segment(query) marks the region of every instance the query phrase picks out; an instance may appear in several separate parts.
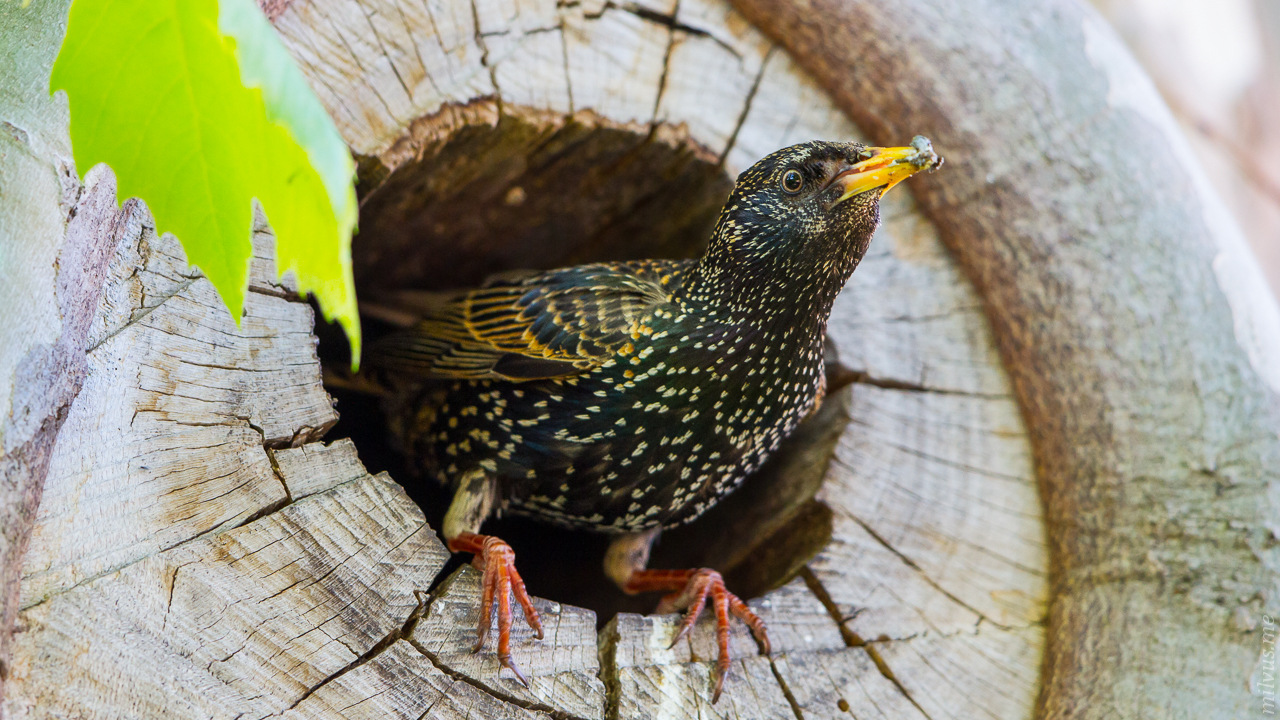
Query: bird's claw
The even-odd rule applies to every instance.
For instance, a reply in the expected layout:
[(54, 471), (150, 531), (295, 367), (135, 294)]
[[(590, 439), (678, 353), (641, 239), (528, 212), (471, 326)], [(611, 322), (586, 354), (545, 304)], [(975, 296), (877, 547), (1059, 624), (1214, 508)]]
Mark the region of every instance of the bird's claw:
[(522, 674), (509, 653), (505, 655), (499, 653), (499, 660), (501, 665), (511, 670), (517, 680), (524, 688), (529, 689), (530, 685), (526, 677)]
[(471, 652), (479, 652), (483, 647), (489, 634), (495, 599), (497, 600), (498, 638), (498, 658), (502, 666), (510, 669), (520, 683), (528, 689), (528, 681), (515, 664), (510, 652), (510, 636), (513, 618), (510, 600), (513, 595), (521, 607), (526, 621), (540, 640), (544, 637), (540, 618), (526, 590), (525, 585), (514, 564), (516, 554), (507, 543), (494, 536), (462, 533), (448, 543), (453, 552), (471, 552), (475, 554), (473, 564), (482, 574), (482, 591), (476, 643)]
[(738, 618), (748, 626), (760, 647), (762, 654), (769, 655), (770, 649), (765, 623), (740, 598), (728, 591), (719, 572), (707, 568), (681, 571), (645, 570), (634, 572), (626, 588), (630, 591), (674, 590), (660, 601), (656, 612), (667, 613), (685, 609), (685, 614), (670, 645), (672, 647), (689, 632), (704, 608), (710, 595), (716, 620), (716, 631), (719, 654), (716, 669), (716, 678), (712, 701), (713, 705), (719, 698), (730, 666), (729, 640), (730, 616)]

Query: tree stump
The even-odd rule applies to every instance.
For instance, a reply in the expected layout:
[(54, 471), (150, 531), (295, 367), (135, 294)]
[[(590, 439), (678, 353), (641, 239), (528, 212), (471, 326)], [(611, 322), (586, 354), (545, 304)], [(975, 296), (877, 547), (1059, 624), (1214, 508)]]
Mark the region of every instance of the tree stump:
[[(479, 583), (471, 568), (446, 571), (447, 553), (427, 519), (444, 508), (410, 500), (411, 477), (366, 472), (361, 442), (324, 438), (339, 418), (322, 384), (309, 307), (272, 270), (272, 235), (260, 223), (246, 314), (238, 328), (170, 236), (157, 237), (140, 202), (116, 208), (112, 176), (100, 168), (71, 200), (62, 259), (83, 257), (90, 237), (107, 249), (88, 254), (85, 320), (64, 332), (76, 360), (57, 404), (21, 480), (44, 494), (34, 515), (15, 514), (30, 530), (17, 593), (3, 709), (12, 717), (707, 718), (1141, 716), (1144, 690), (1170, 693), (1164, 717), (1230, 717), (1260, 700), (1249, 693), (1260, 613), (1273, 609), (1275, 507), (1263, 502), (1278, 441), (1269, 349), (1240, 334), (1241, 318), (1268, 318), (1226, 303), (1254, 286), (1246, 267), (1229, 288), (1214, 288), (1207, 251), (1192, 252), (1173, 275), (1145, 265), (1083, 326), (1015, 291), (1051, 287), (1049, 298), (1087, 298), (1087, 278), (1065, 272), (1045, 278), (1044, 263), (1093, 268), (1079, 258), (1030, 255), (1039, 236), (1018, 203), (1037, 189), (982, 191), (979, 165), (1009, 172), (985, 138), (955, 131), (986, 116), (941, 90), (940, 71), (913, 65), (950, 42), (943, 15), (1022, 17), (996, 2), (974, 15), (917, 5), (921, 24), (892, 10), (743, 2), (755, 20), (791, 45), (784, 50), (722, 0), (610, 2), (320, 0), (266, 3), (273, 22), (360, 160), (361, 228), (354, 250), (361, 297), (471, 284), (490, 272), (595, 260), (697, 253), (737, 172), (777, 147), (812, 138), (867, 138), (848, 118), (863, 120), (879, 144), (930, 135), (949, 164), (925, 185), (926, 215), (903, 190), (887, 196), (883, 226), (831, 317), (832, 391), (824, 410), (762, 475), (662, 549), (708, 559), (758, 595), (750, 604), (769, 624), (774, 654), (763, 658), (743, 628), (731, 637), (735, 660), (719, 705), (708, 704), (714, 638), (708, 622), (669, 649), (678, 617), (625, 612), (608, 619), (551, 595), (535, 601), (548, 631), (542, 642), (518, 626), (512, 646), (532, 684), (519, 686), (489, 653), (471, 654)], [(1154, 487), (1160, 473), (1130, 459), (1144, 417), (1123, 371), (1087, 372), (1119, 345), (1138, 366), (1159, 369), (1169, 346), (1096, 342), (1090, 331), (1130, 312), (1172, 323), (1165, 306), (1125, 305), (1173, 278), (1212, 305), (1190, 321), (1218, 333), (1180, 367), (1200, 384), (1174, 386), (1205, 405), (1193, 421), (1169, 418), (1168, 442), (1206, 426), (1205, 457), (1187, 471), (1229, 496), (1217, 521)], [(1193, 632), (1217, 667), (1136, 655), (1158, 644), (1114, 640), (1152, 607), (1166, 632), (1181, 601), (1194, 605)], [(846, 36), (812, 28), (812, 13), (856, 19), (871, 77), (898, 84), (879, 89), (841, 79), (860, 67), (836, 47)], [(1104, 500), (1122, 482), (1138, 482), (1151, 508), (1138, 525)], [(1154, 542), (1148, 568), (1138, 567), (1116, 535)], [(1115, 67), (1114, 38), (1094, 33), (1090, 50)], [(1129, 408), (1128, 415), (1065, 417), (1059, 414), (1103, 406)], [(1233, 544), (1234, 577), (1205, 545)], [(1052, 21), (1071, 24), (1088, 13), (1064, 1)], [(1221, 683), (1194, 699), (1193, 667)], [(1088, 186), (1061, 200), (1065, 208), (1090, 208)], [(1203, 189), (1178, 185), (1159, 197), (1202, 198)], [(1096, 451), (1097, 479), (1071, 462)], [(990, 242), (1023, 232), (1030, 244)], [(1135, 257), (1164, 258), (1131, 242)], [(1200, 487), (1180, 474), (1170, 487)], [(1226, 366), (1229, 378), (1196, 372)], [(1062, 371), (1051, 352), (1076, 361)]]

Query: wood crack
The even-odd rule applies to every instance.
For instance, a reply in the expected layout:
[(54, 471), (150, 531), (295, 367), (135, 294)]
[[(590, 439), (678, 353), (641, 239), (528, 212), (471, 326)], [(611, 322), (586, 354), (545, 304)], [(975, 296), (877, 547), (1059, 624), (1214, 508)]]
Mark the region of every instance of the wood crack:
[[(573, 715), (546, 704), (522, 699), (459, 671), (447, 664), (436, 654), (420, 642), (409, 632), (403, 638), (431, 663), (435, 668), (455, 681), (459, 681), (471, 686), (483, 693), (506, 703), (528, 710), (544, 713), (557, 720), (588, 720), (584, 717)], [(435, 596), (428, 596), (422, 607), (421, 618), (425, 619), (429, 614), (431, 605)]]
[(559, 19), (559, 24), (562, 58), (562, 69), (564, 74), (568, 107), (568, 115), (571, 116), (575, 114), (576, 108), (574, 97), (569, 64), (569, 51), (565, 28), (565, 20), (563, 12), (558, 7), (557, 12)]
[(693, 36), (706, 38), (716, 43), (727, 51), (740, 61), (743, 59), (741, 53), (731, 45), (705, 29), (682, 23), (678, 19), (678, 2), (670, 15), (631, 3), (615, 4), (611, 2), (605, 4), (605, 9), (617, 9), (631, 14), (644, 20), (665, 26), (672, 31), (679, 31)]
[(487, 69), (494, 92), (494, 100), (498, 117), (501, 118), (504, 114), (502, 93), (497, 78), (496, 65), (491, 62), (490, 51), (481, 28), (480, 16), (476, 0), (470, 0), (474, 30), (474, 41), (481, 51), (480, 62), (483, 67)]
[[(347, 103), (347, 99), (334, 86), (325, 73), (319, 71), (317, 67), (309, 61), (311, 57), (322, 57), (315, 44), (313, 36), (304, 36), (310, 53), (306, 54), (291, 52), (294, 59), (302, 65), (309, 80), (322, 84), (329, 93), (329, 97), (347, 116), (349, 123), (361, 123), (359, 116)], [(327, 103), (325, 107), (333, 107)]]
[(136, 325), (164, 304), (184, 291), (203, 276), (188, 277), (173, 288), (160, 297), (158, 301), (151, 305), (146, 305), (132, 312), (129, 320), (119, 327), (111, 331), (91, 346), (85, 351), (86, 355), (91, 354), (99, 347), (131, 326)]
[[(658, 123), (659, 110), (666, 90), (667, 80), (670, 67), (671, 57), (675, 47), (676, 37), (676, 25), (673, 17), (670, 24), (667, 24), (668, 36), (667, 44), (664, 53), (664, 57), (650, 122), (651, 128)], [(673, 16), (677, 14), (679, 10), (680, 0), (675, 0), (673, 11)], [(627, 10), (643, 18), (638, 9)]]
[[(883, 440), (884, 446), (933, 463), (986, 477), (1022, 483), (1028, 482), (1028, 478), (998, 472), (988, 469), (965, 464), (936, 455), (928, 453), (922, 450), (899, 443)], [(838, 463), (850, 471), (854, 471), (837, 456), (832, 457), (832, 463)], [(849, 421), (853, 424), (866, 424), (855, 418)]]
[(278, 462), (274, 449), (267, 448), (266, 453), (274, 475), (281, 485), (286, 497), (285, 505), (292, 504), (294, 498)]
[[(430, 79), (429, 73), (417, 42), (411, 38), (411, 44), (416, 58), (425, 78)], [(400, 0), (394, 0), (394, 6), (404, 28), (412, 27), (405, 12)]]
[(119, 565), (110, 567), (81, 579), (68, 586), (55, 589), (37, 600), (22, 606), (18, 609), (25, 611), (41, 606), (54, 598), (64, 594), (69, 593), (109, 575), (116, 573), (137, 563), (159, 555), (200, 539), (208, 535), (234, 528), (235, 525), (224, 523), (199, 532), (190, 537), (168, 546), (162, 547)]
[(251, 285), (247, 288), (247, 292), (263, 296), (279, 298), (291, 302), (305, 302), (305, 298), (298, 293), (287, 289), (268, 280), (266, 285)]
[(838, 362), (827, 364), (828, 393), (833, 392), (853, 384), (867, 385), (884, 389), (901, 390), (911, 392), (986, 399), (1011, 400), (1013, 396), (1003, 393), (987, 393), (936, 387), (901, 379), (873, 376), (867, 371), (850, 368)]
[(173, 600), (177, 582), (177, 577), (180, 570), (187, 566), (198, 562), (193, 560), (176, 566), (169, 575), (168, 580), (168, 593), (165, 614), (162, 623), (162, 632), (167, 630), (167, 622), (172, 610)]
[(390, 632), (361, 655), (343, 667), (331, 674), (309, 689), (285, 710), (264, 717), (273, 717), (283, 715), (295, 709), (316, 692), (333, 681), (369, 662), (396, 642), (409, 636), (430, 603), (430, 597), (418, 592), (418, 604), (403, 624)]
[(892, 683), (903, 696), (926, 718), (931, 720), (931, 717), (896, 677), (877, 649), (848, 627), (838, 606), (811, 568), (805, 566), (800, 573), (806, 585), (825, 608), (837, 625), (841, 635), (848, 647), (855, 648), (862, 648), (875, 665), (882, 676)]
[(762, 79), (770, 61), (777, 47), (771, 45), (767, 51), (763, 59), (745, 99), (743, 107), (737, 118), (733, 129), (720, 156), (717, 161), (717, 167), (723, 168), (729, 154), (735, 146), (740, 132), (745, 123), (751, 109)]
[[(350, 44), (337, 24), (322, 6), (317, 6), (321, 16), (328, 23), (334, 34), (347, 51), (349, 56), (361, 72), (367, 72), (360, 60), (360, 56)], [(376, 85), (371, 84), (367, 86), (375, 98), (376, 97), (388, 116), (392, 118), (396, 117), (389, 104), (379, 91)]]
[(265, 506), (247, 517), (241, 522), (227, 529), (237, 529), (248, 525), (261, 519), (277, 512), (292, 504), (292, 499), (286, 495), (285, 498)]
[(949, 591), (932, 578), (911, 558), (897, 549), (865, 521), (851, 513), (844, 513), (847, 517), (858, 525), (879, 544), (916, 572), (926, 583), (953, 602), (994, 626), (1007, 631), (1015, 629), (997, 622), (979, 610), (970, 605)]
[(797, 720), (804, 720), (804, 714), (794, 694), (772, 658), (770, 658), (769, 662), (771, 670), (795, 716)]
[(616, 659), (617, 645), (619, 639), (616, 621), (607, 624), (598, 636), (599, 677), (605, 688), (605, 710), (604, 717), (608, 720), (618, 720), (620, 711), (621, 693), (621, 681)]

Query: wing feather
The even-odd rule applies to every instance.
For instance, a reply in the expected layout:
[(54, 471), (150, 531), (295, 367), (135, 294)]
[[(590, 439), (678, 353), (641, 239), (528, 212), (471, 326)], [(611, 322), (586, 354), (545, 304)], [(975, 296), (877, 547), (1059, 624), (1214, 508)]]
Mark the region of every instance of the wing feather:
[(671, 287), (681, 280), (693, 261), (643, 261), (587, 265), (507, 280), (497, 279), (434, 308), (412, 328), (392, 335), (377, 344), (373, 360), (380, 368), (423, 378), (528, 380), (573, 375), (604, 363), (633, 338), (646, 318), (667, 301)]

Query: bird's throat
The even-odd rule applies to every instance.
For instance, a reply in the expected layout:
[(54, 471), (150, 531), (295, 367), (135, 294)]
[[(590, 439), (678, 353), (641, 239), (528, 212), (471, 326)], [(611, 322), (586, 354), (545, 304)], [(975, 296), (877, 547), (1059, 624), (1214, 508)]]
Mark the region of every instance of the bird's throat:
[(799, 335), (822, 336), (835, 299), (852, 273), (860, 257), (832, 258), (829, 262), (811, 263), (792, 263), (764, 268), (739, 265), (727, 268), (708, 255), (691, 270), (689, 277), (677, 292), (674, 299), (697, 309), (702, 316), (724, 323), (751, 326), (769, 333), (776, 329), (789, 329), (791, 336)]

